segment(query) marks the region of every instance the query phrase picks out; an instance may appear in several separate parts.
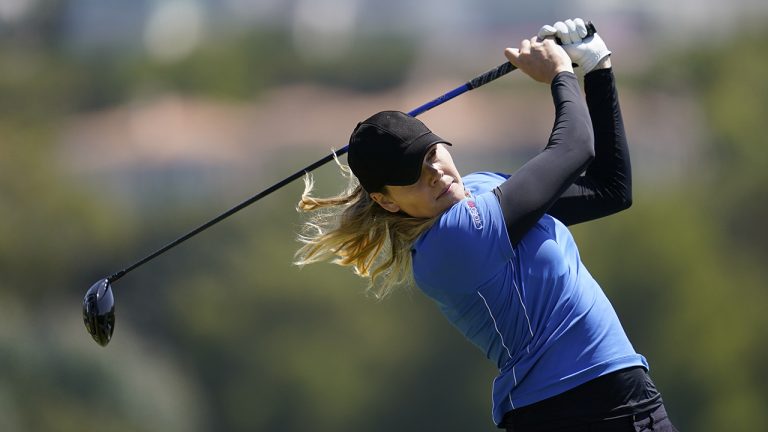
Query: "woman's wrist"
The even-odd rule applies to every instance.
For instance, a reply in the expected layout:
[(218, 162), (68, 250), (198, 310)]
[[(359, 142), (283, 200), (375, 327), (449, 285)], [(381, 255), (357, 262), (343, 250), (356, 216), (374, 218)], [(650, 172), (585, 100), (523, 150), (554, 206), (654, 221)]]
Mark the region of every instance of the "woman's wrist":
[(577, 77), (577, 76), (574, 71), (570, 70), (561, 70), (563, 71), (558, 71), (553, 78), (550, 84), (551, 85), (555, 83), (557, 81), (564, 79), (564, 77), (568, 76), (573, 77)]
[(609, 69), (612, 67), (610, 57), (610, 55), (608, 55), (598, 63), (592, 71), (594, 71), (604, 69)]

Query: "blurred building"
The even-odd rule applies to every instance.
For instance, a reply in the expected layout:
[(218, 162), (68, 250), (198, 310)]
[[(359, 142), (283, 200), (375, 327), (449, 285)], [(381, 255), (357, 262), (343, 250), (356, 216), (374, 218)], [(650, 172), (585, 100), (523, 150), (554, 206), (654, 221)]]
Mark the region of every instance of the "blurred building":
[[(610, 44), (623, 71), (643, 67), (657, 45), (668, 39), (680, 43), (739, 29), (727, 25), (753, 10), (768, 10), (768, 3), (748, 0), (705, 6), (694, 0), (678, 1), (673, 8), (662, 0), (628, 3), (617, 0), (570, 1), (554, 0), (522, 5), (504, 0), (485, 1), (481, 7), (471, 0), (390, 0), (386, 2), (367, 0), (138, 0), (127, 2), (96, 0), (70, 0), (60, 2), (54, 14), (40, 6), (62, 44), (72, 52), (145, 53), (158, 61), (175, 62), (194, 51), (197, 43), (262, 27), (283, 29), (291, 35), (296, 51), (311, 59), (317, 56), (332, 64), (359, 34), (396, 34), (410, 38), (417, 52), (407, 83), (382, 95), (357, 95), (337, 89), (325, 89), (312, 83), (273, 89), (252, 104), (230, 105), (178, 95), (160, 94), (101, 112), (73, 117), (60, 136), (61, 154), (74, 170), (95, 177), (117, 190), (156, 205), (167, 197), (208, 195), (237, 178), (266, 170), (276, 158), (298, 149), (309, 150), (288, 169), (298, 169), (344, 144), (350, 127), (361, 115), (385, 108), (410, 109), (461, 83), (463, 79), (498, 64), (503, 47), (537, 30), (541, 23), (572, 15), (593, 19), (604, 34), (610, 35)], [(472, 142), (477, 165), (495, 158), (477, 156), (479, 148), (488, 155), (509, 144), (507, 118), (522, 118), (526, 130), (516, 130), (515, 142), (521, 155), (536, 149), (551, 120), (529, 112), (548, 113), (545, 103), (509, 104), (509, 95), (482, 91), (425, 116), (433, 127), (459, 142)], [(658, 174), (685, 175), (685, 167), (694, 157), (701, 119), (692, 101), (669, 95), (624, 95), (626, 118), (638, 161), (647, 161), (655, 168), (648, 178), (662, 178)], [(14, 0), (28, 5), (27, 12), (14, 12), (17, 21), (34, 15), (36, 0)]]

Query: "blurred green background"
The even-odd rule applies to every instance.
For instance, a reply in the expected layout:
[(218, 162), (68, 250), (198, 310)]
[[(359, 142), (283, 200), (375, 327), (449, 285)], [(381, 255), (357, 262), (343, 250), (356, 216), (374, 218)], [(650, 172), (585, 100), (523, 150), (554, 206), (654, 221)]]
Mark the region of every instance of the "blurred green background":
[[(82, 326), (81, 301), (87, 287), (342, 145), (356, 122), (381, 109), (409, 110), (503, 61), (502, 51), (547, 23), (573, 15), (592, 18), (613, 52), (635, 170), (635, 205), (619, 215), (573, 228), (585, 262), (611, 298), (636, 348), (647, 357), (675, 424), (683, 431), (768, 431), (768, 344), (767, 283), (768, 153), (762, 127), (768, 117), (766, 6), (746, 0), (719, 6), (683, 1), (671, 8), (658, 0), (630, 6), (615, 2), (538, 2), (530, 7), (497, 0), (481, 6), (468, 1), (378, 2), (360, 0), (220, 1), (161, 0), (128, 2), (0, 0), (0, 431), (490, 431), (490, 386), (495, 367), (456, 333), (417, 289), (404, 289), (382, 302), (365, 295), (365, 283), (343, 268), (321, 264), (300, 269), (291, 265), (301, 218), (293, 209), (303, 186), (298, 181), (115, 283), (117, 326), (108, 348), (95, 345)], [(423, 120), (455, 144), (454, 157), (461, 170), (512, 170), (544, 144), (553, 117), (547, 89), (516, 73), (425, 114)], [(343, 185), (333, 164), (316, 171), (319, 192), (331, 194)]]

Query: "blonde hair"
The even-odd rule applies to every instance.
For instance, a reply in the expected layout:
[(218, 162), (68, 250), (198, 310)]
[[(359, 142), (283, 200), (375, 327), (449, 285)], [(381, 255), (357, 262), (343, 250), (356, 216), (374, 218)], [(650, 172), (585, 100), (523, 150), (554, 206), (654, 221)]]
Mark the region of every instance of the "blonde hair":
[(411, 256), (411, 247), (414, 241), (433, 224), (435, 218), (415, 218), (403, 213), (392, 213), (379, 206), (360, 185), (348, 166), (335, 159), (341, 173), (348, 181), (347, 187), (338, 195), (325, 198), (311, 196), (314, 181), (310, 174), (305, 175), (305, 188), (297, 207), (298, 212), (310, 213), (310, 218), (303, 224), (298, 240), (304, 245), (296, 252), (294, 264), (302, 266), (314, 262), (327, 261), (344, 266), (351, 266), (358, 276), (370, 278), (368, 290), (378, 298), (385, 298), (396, 286), (413, 284)]

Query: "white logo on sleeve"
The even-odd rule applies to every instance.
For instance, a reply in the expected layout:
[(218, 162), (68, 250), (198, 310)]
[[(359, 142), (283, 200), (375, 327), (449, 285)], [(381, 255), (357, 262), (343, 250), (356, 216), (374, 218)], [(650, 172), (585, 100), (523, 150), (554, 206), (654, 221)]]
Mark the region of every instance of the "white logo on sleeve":
[(466, 204), (473, 222), (474, 227), (479, 230), (483, 228), (483, 222), (479, 212), (474, 201), (472, 200), (466, 200)]

